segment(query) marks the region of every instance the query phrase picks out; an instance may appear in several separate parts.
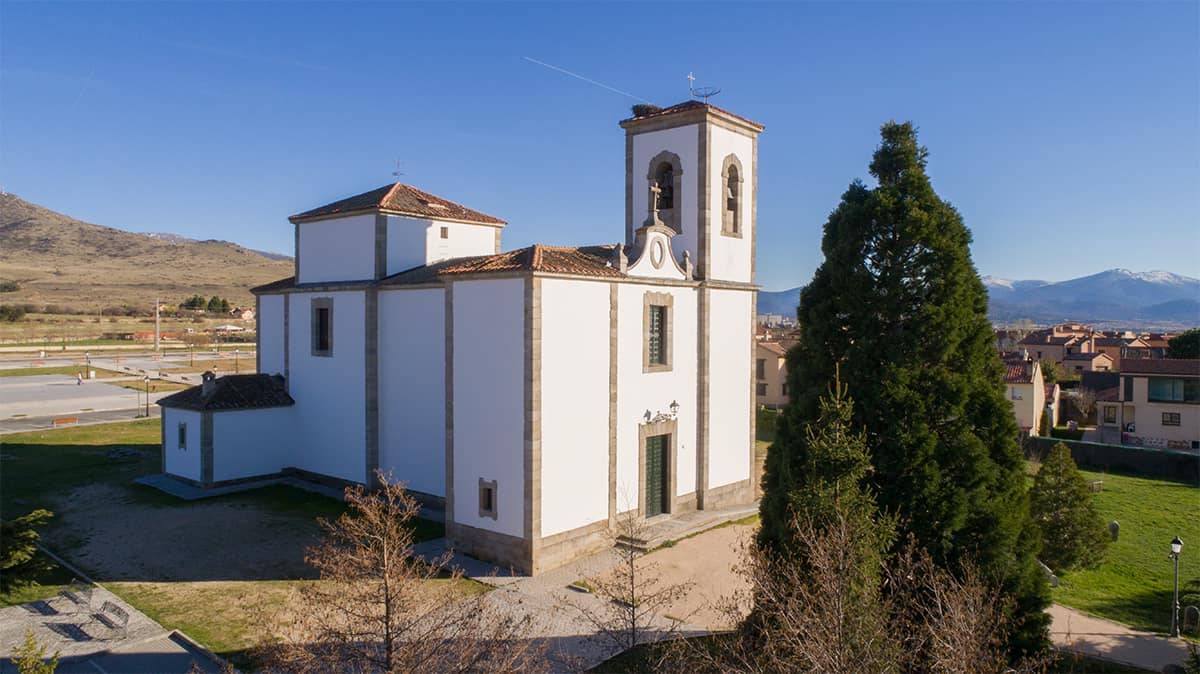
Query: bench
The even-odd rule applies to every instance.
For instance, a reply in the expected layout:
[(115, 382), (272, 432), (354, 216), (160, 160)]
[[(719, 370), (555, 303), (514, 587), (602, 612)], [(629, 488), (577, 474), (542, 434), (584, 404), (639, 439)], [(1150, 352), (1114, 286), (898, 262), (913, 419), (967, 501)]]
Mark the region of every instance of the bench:
[(60, 591), (59, 595), (69, 601), (73, 607), (72, 613), (77, 613), (82, 609), (90, 612), (91, 608), (90, 604), (94, 586), (76, 578), (73, 578), (66, 588)]
[(70, 416), (68, 417), (61, 417), (53, 419), (52, 423), (52, 427), (56, 427), (61, 425), (70, 424), (77, 424), (79, 419), (75, 416)]
[(110, 630), (120, 632), (122, 638), (127, 637), (127, 626), (129, 619), (129, 613), (111, 601), (105, 601), (102, 605), (100, 611), (92, 613), (93, 620), (102, 624)]

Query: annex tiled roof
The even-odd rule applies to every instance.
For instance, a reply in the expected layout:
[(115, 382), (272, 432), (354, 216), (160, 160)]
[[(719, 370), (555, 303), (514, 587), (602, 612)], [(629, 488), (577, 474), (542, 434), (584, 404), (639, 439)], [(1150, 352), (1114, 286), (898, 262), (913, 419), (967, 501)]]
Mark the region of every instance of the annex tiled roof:
[(1098, 402), (1112, 402), (1119, 401), (1119, 387), (1110, 387), (1099, 391), (1095, 395), (1095, 400)]
[(277, 375), (257, 374), (227, 375), (213, 380), (210, 391), (205, 394), (203, 385), (190, 388), (160, 399), (157, 404), (164, 407), (203, 411), (252, 409), (290, 406), (295, 404), (285, 388), (283, 378)]
[(1122, 374), (1172, 375), (1180, 376), (1200, 376), (1200, 360), (1192, 359), (1122, 359), (1121, 368)]
[(744, 123), (756, 127), (760, 132), (764, 127), (758, 123), (713, 105), (695, 100), (689, 100), (648, 114), (637, 116), (622, 120), (621, 125), (631, 122), (647, 120), (685, 112), (693, 110), (707, 109), (736, 119)]
[(289, 277), (258, 286), (251, 288), (250, 291), (252, 294), (267, 293), (283, 290), (293, 287), (296, 283), (296, 276), (289, 276)]
[(610, 264), (615, 246), (558, 247), (536, 244), (525, 248), (493, 255), (456, 258), (409, 270), (384, 279), (383, 283), (399, 285), (426, 282), (436, 279), (461, 275), (529, 271), (593, 277), (619, 278), (625, 275)]
[(502, 226), (507, 223), (503, 220), (474, 210), (405, 184), (397, 182), (291, 216), (289, 220), (294, 223), (312, 219), (365, 212), (376, 211), (427, 218)]

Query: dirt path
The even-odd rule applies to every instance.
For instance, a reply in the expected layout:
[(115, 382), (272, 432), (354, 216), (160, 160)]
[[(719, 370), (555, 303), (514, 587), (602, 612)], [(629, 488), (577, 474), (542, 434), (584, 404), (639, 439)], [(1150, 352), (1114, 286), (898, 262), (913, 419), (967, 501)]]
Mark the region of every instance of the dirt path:
[(46, 536), (47, 543), (102, 581), (151, 581), (280, 580), (312, 576), (303, 560), (304, 549), (314, 541), (318, 531), (312, 516), (275, 513), (254, 505), (224, 502), (195, 502), (184, 505), (164, 505), (136, 502), (128, 488), (98, 483), (72, 491), (56, 503), (57, 523)]

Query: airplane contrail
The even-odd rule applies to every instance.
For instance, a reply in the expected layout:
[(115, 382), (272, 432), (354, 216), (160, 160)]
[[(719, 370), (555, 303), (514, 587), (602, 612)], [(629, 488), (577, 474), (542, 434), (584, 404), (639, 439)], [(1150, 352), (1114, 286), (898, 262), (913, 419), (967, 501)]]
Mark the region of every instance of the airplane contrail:
[(632, 99), (649, 103), (652, 102), (647, 99), (616, 88), (601, 82), (586, 77), (559, 67), (525, 56), (524, 59), (530, 62), (567, 75)]

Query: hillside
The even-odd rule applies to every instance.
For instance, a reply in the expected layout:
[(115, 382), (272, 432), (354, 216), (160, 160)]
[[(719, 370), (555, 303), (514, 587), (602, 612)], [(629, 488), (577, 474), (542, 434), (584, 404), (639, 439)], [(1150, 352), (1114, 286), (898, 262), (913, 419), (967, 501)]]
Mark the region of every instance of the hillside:
[(139, 234), (83, 222), (29, 202), (11, 194), (0, 194), (0, 281), (17, 282), (19, 291), (0, 294), (0, 304), (27, 303), (93, 311), (128, 304), (151, 307), (157, 295), (165, 303), (176, 303), (194, 294), (226, 297), (234, 306), (254, 303), (248, 288), (291, 275), (292, 261), (270, 259), (263, 254), (225, 241), (195, 241), (182, 237)]
[[(1122, 269), (1113, 269), (1091, 275), (1059, 282), (1036, 280), (1010, 280), (986, 276), (982, 279), (989, 294), (989, 315), (995, 323), (1007, 323), (1026, 319), (1042, 325), (1065, 321), (1082, 321), (1101, 327), (1118, 327), (1172, 330), (1200, 325), (1200, 280), (1164, 271), (1134, 272)], [(794, 315), (799, 295), (799, 287), (777, 292), (759, 292), (758, 312)]]

